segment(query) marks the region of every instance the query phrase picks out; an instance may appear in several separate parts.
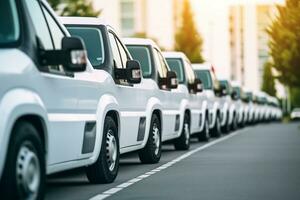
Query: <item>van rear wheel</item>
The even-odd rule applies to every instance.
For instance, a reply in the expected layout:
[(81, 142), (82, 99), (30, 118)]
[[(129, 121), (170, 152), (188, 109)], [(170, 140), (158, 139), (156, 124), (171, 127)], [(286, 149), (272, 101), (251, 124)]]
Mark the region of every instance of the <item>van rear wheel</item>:
[(118, 131), (117, 126), (115, 122), (112, 117), (108, 116), (105, 119), (103, 133), (103, 137), (100, 154), (96, 162), (90, 166), (86, 167), (86, 173), (87, 177), (91, 183), (97, 183), (95, 184), (106, 183), (112, 183), (116, 178), (118, 173), (119, 165), (119, 159), (120, 155), (119, 146)]
[(45, 173), (45, 158), (43, 146), (41, 139), (37, 131), (33, 125), (27, 122), (21, 122), (17, 123), (13, 130), (11, 137), (4, 170), (3, 175), (0, 186), (1, 199), (17, 200), (18, 199), (43, 199), (45, 186), (45, 181), (46, 177)]

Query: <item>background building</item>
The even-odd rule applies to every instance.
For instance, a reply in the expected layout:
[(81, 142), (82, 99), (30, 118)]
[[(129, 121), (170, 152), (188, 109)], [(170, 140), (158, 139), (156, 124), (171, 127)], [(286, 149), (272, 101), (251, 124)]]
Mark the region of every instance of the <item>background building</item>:
[(276, 8), (274, 3), (268, 4), (253, 4), (248, 3), (248, 4), (230, 6), (229, 19), (230, 24), (229, 29), (230, 37), (231, 73), (230, 78), (238, 81), (249, 89), (256, 90), (260, 89), (262, 82), (263, 69), (264, 65), (270, 58), (268, 45), (269, 37), (266, 31), (276, 13)]
[(171, 50), (174, 46), (174, 39), (176, 31), (177, 19), (178, 19), (181, 7), (181, 0), (111, 0), (94, 0), (94, 6), (98, 9), (102, 10), (101, 16), (108, 22), (124, 37), (128, 37), (133, 36), (137, 34), (142, 35), (146, 35), (147, 37), (155, 39), (163, 48)]
[[(203, 39), (203, 56), (206, 61), (214, 65), (219, 76), (223, 78), (230, 78), (238, 81), (244, 86), (253, 90), (259, 90), (261, 86), (263, 67), (264, 63), (269, 59), (268, 48), (268, 36), (265, 31), (274, 16), (276, 12), (275, 3), (282, 3), (284, 0), (229, 0), (225, 1), (215, 0), (206, 1), (190, 0), (193, 8), (196, 25)], [(181, 22), (182, 0), (94, 0), (95, 7), (102, 10), (101, 16), (108, 22), (124, 37), (128, 37), (136, 35), (144, 35), (156, 40), (162, 48), (169, 50), (173, 50), (176, 31)]]

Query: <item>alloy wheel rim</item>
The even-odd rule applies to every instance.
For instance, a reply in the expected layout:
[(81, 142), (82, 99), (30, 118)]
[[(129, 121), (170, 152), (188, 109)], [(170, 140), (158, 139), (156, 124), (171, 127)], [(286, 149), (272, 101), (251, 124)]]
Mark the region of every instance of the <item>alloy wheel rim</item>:
[(116, 139), (114, 135), (112, 130), (110, 129), (107, 134), (106, 145), (107, 160), (108, 166), (110, 171), (113, 171), (115, 167), (117, 158), (117, 144)]
[(39, 161), (38, 157), (35, 152), (30, 149), (26, 144), (23, 144), (20, 149), (17, 156), (16, 165), (16, 174), (18, 189), (22, 197), (22, 198), (30, 200), (32, 199), (36, 199), (37, 198), (41, 180), (40, 162)]
[(152, 132), (154, 144), (155, 149), (154, 151), (155, 155), (158, 155), (160, 147), (160, 136), (159, 129), (156, 123), (154, 123), (153, 126), (153, 132)]

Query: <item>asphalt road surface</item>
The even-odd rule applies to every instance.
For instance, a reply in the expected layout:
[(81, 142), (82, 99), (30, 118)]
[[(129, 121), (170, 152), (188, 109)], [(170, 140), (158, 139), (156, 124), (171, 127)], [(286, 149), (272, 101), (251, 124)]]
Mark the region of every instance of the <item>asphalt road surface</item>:
[(136, 153), (129, 154), (122, 157), (119, 175), (114, 183), (106, 185), (90, 185), (85, 175), (83, 169), (52, 175), (48, 180), (46, 196), (46, 200), (58, 200), (62, 199), (79, 200), (98, 200), (105, 199), (116, 200), (120, 199), (131, 200), (175, 199), (228, 200), (300, 200), (300, 124), (295, 122), (290, 124), (268, 124), (249, 127), (208, 143), (199, 143), (193, 139), (191, 150), (187, 152), (183, 151), (175, 151), (172, 145), (164, 145), (161, 163), (154, 165), (141, 165)]

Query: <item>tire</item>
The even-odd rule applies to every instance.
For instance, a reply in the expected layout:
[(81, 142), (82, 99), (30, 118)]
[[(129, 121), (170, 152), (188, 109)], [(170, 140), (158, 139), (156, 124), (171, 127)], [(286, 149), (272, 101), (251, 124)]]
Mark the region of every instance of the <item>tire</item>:
[(198, 135), (198, 139), (199, 141), (203, 141), (208, 142), (210, 139), (210, 133), (209, 126), (209, 122), (208, 115), (205, 119), (204, 126), (202, 132), (201, 131)]
[(116, 123), (111, 116), (106, 116), (105, 120), (103, 132), (103, 137), (100, 154), (97, 160), (93, 165), (86, 167), (86, 174), (89, 181), (94, 184), (112, 183), (116, 179), (118, 172), (119, 166), (120, 152), (118, 134), (118, 129)]
[(212, 137), (219, 138), (221, 135), (222, 134), (221, 129), (221, 124), (220, 120), (221, 122), (220, 116), (221, 115), (217, 114), (216, 121), (214, 127), (212, 128), (211, 135)]
[(231, 130), (234, 131), (238, 129), (238, 116), (239, 115), (235, 114), (234, 115), (233, 121), (231, 126)]
[(246, 119), (245, 121), (246, 117), (244, 112), (243, 114), (242, 121), (240, 124), (240, 128), (244, 128), (246, 124)]
[(149, 132), (149, 136), (145, 147), (139, 151), (139, 155), (138, 153), (141, 162), (145, 164), (152, 164), (157, 163), (160, 161), (161, 155), (162, 142), (161, 139), (161, 124), (159, 119), (157, 115), (155, 114), (152, 115), (152, 116), (150, 128)]
[(188, 150), (190, 147), (190, 122), (189, 115), (186, 113), (185, 112), (184, 118), (183, 129), (182, 129), (180, 137), (174, 140), (174, 146), (176, 150)]
[(222, 127), (222, 133), (224, 134), (228, 134), (229, 133), (231, 128), (229, 122), (229, 113), (227, 113), (227, 117), (225, 125)]
[(31, 124), (24, 121), (22, 121), (17, 123), (13, 129), (10, 142), (2, 178), (0, 185), (0, 189), (1, 199), (15, 200), (20, 199), (28, 199), (39, 200), (44, 198), (45, 184), (46, 179), (45, 162), (45, 153), (41, 139), (35, 127)]

